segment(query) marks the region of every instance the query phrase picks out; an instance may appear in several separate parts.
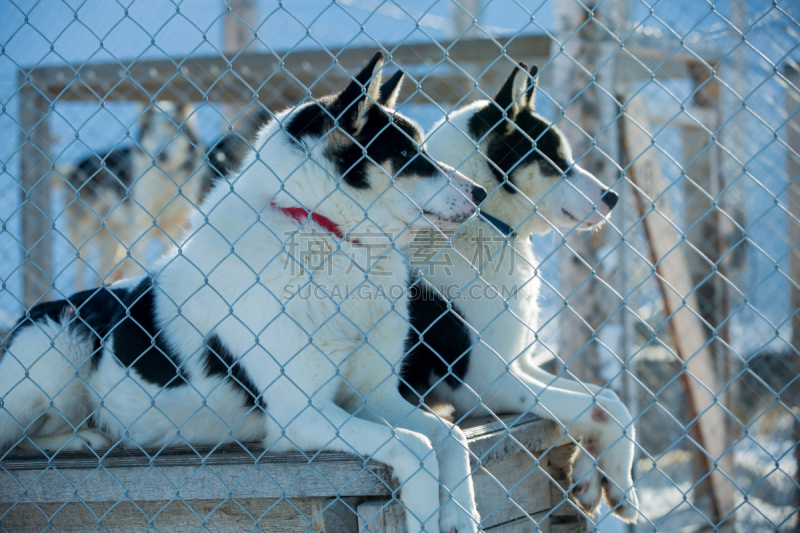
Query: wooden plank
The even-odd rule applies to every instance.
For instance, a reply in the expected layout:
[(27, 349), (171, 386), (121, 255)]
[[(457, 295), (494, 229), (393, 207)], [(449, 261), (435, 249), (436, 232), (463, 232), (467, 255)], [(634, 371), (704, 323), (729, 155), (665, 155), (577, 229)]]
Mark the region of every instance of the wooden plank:
[(485, 529), (551, 508), (550, 507), (550, 488), (551, 482), (544, 469), (549, 465), (545, 459), (537, 468), (535, 461), (526, 453), (517, 453), (492, 464), (490, 468), (477, 470), (473, 477), (479, 513), (482, 519), (481, 526)]
[(581, 533), (591, 531), (589, 521), (583, 518), (573, 517), (560, 517), (550, 516), (547, 520), (550, 533)]
[(535, 451), (545, 450), (552, 446), (564, 437), (564, 431), (557, 422), (545, 419), (540, 419), (530, 413), (519, 417), (507, 416), (503, 421), (496, 421), (464, 429), (472, 453), (471, 460), (471, 468), (476, 468), (480, 459), (480, 465), (486, 467), (496, 461), (524, 450)]
[(388, 500), (373, 500), (364, 503), (358, 506), (358, 533), (405, 533), (405, 509), (399, 502)]
[(725, 453), (729, 444), (725, 436), (725, 414), (714, 399), (722, 391), (715, 374), (712, 357), (706, 343), (706, 337), (697, 313), (698, 307), (692, 283), (687, 275), (688, 265), (680, 247), (682, 241), (671, 221), (673, 217), (663, 193), (666, 189), (657, 158), (657, 152), (651, 143), (651, 132), (647, 113), (642, 96), (625, 102), (624, 111), (625, 142), (627, 177), (637, 189), (644, 228), (651, 248), (658, 284), (662, 290), (666, 313), (671, 317), (666, 325), (671, 336), (676, 353), (685, 365), (686, 393), (690, 411), (699, 418), (693, 425), (698, 443), (710, 457), (700, 454), (711, 474), (709, 479), (713, 487), (715, 510), (714, 514), (718, 521), (733, 509), (735, 488), (723, 473), (733, 476), (732, 453)]
[(359, 497), (350, 497), (348, 498), (312, 499), (313, 530), (319, 533), (355, 533), (358, 529), (359, 517), (357, 513), (358, 506), (363, 502), (363, 498)]
[(484, 529), (485, 533), (551, 533), (551, 528), (550, 524), (551, 520), (547, 510), (530, 516), (523, 517), (488, 528)]
[[(789, 84), (785, 85), (786, 94), (785, 99), (786, 114), (789, 118), (786, 127), (786, 141), (789, 148), (787, 152), (787, 168), (789, 185), (787, 189), (787, 196), (788, 212), (790, 216), (788, 244), (793, 247), (790, 252), (789, 262), (791, 289), (790, 309), (795, 310), (800, 309), (800, 245), (800, 179), (800, 73), (795, 66), (786, 65), (785, 72)], [(792, 345), (796, 351), (800, 351), (800, 313), (795, 313), (792, 318)], [(797, 357), (793, 357), (798, 367), (800, 372), (800, 362)], [(797, 469), (800, 476), (800, 468)]]
[(0, 463), (5, 470), (40, 470), (51, 467), (61, 470), (80, 468), (97, 468), (101, 458), (103, 468), (148, 467), (168, 468), (173, 466), (232, 465), (273, 464), (307, 464), (311, 458), (316, 462), (351, 462), (355, 460), (353, 455), (335, 452), (311, 452), (265, 453), (263, 448), (257, 445), (230, 444), (218, 447), (212, 447), (148, 449), (141, 451), (137, 449), (123, 449), (102, 453), (98, 456), (93, 453), (81, 452), (61, 452), (52, 457), (48, 457), (39, 452), (11, 453)]
[(22, 244), (27, 256), (23, 268), (23, 305), (28, 308), (43, 299), (52, 287), (52, 239), (50, 232), (53, 226), (50, 208), (51, 184), (50, 135), (48, 129), (48, 116), (50, 109), (50, 103), (40, 92), (33, 90), (31, 85), (27, 85), (21, 71), (18, 83), (24, 89), (20, 91), (20, 144), (21, 160), (20, 193), (22, 224)]
[[(60, 100), (69, 99), (147, 101), (158, 92), (161, 99), (186, 95), (189, 101), (200, 99), (198, 88), (213, 100), (251, 102), (254, 94), (261, 94), (261, 89), (299, 83), (306, 87), (317, 84), (321, 74), (334, 67), (331, 79), (338, 81), (345, 78), (345, 71), (352, 71), (363, 64), (379, 47), (375, 46), (327, 50), (321, 49), (289, 51), (276, 54), (243, 53), (232, 62), (222, 56), (207, 56), (138, 61), (129, 64), (114, 62), (73, 66), (41, 67), (31, 70), (31, 82), (47, 94), (60, 95)], [(477, 63), (485, 67), (505, 54), (518, 60), (525, 59), (544, 63), (548, 59), (550, 39), (545, 35), (523, 35), (513, 38), (481, 39), (403, 44), (387, 49), (395, 63), (404, 67), (423, 64), (429, 66), (442, 62)]]
[[(57, 531), (63, 533), (82, 533), (96, 529), (117, 533), (140, 533), (144, 531), (158, 531), (162, 533), (184, 533), (188, 531), (212, 531), (216, 533), (238, 533), (258, 528), (262, 531), (272, 533), (295, 533), (312, 531), (312, 509), (311, 500), (306, 498), (294, 498), (287, 500), (242, 499), (185, 501), (178, 500), (166, 501), (133, 502), (129, 500), (85, 503), (78, 501), (73, 501), (66, 504), (50, 503), (39, 504), (23, 503), (11, 507), (0, 505), (1, 530), (19, 533), (38, 533), (44, 531)], [(345, 532), (354, 533), (354, 529)]]
[[(526, 516), (487, 528), (481, 529), (487, 533), (581, 533), (588, 530), (582, 521), (566, 518), (552, 518), (546, 510), (530, 516)], [(359, 519), (359, 533), (405, 533), (405, 529), (392, 524), (392, 529), (386, 529), (384, 519), (386, 514), (391, 513), (395, 516), (402, 511), (402, 506), (398, 503), (390, 503), (386, 501), (375, 501), (359, 506), (359, 513), (363, 507), (365, 517), (373, 519), (369, 523), (369, 529), (366, 528), (366, 523)]]
[(14, 503), (26, 496), (36, 502), (64, 502), (75, 496), (87, 501), (112, 501), (128, 497), (135, 501), (160, 500), (178, 497), (188, 500), (209, 500), (223, 499), (231, 495), (236, 498), (325, 497), (371, 495), (390, 495), (392, 485), (391, 470), (383, 464), (369, 461), (366, 469), (362, 462), (349, 458), (345, 461), (283, 462), (261, 462), (257, 464), (232, 464), (197, 466), (187, 466), (78, 468), (4, 471), (0, 473), (0, 502)]

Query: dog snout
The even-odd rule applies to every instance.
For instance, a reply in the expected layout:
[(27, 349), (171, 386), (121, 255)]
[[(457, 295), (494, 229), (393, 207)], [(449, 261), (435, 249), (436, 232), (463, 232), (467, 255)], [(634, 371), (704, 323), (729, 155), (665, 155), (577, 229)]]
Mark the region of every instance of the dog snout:
[(610, 212), (615, 207), (619, 199), (619, 195), (615, 192), (609, 189), (601, 196), (602, 203), (605, 203)]
[(487, 191), (483, 188), (479, 186), (474, 186), (472, 189), (473, 203), (476, 205), (480, 205), (487, 197)]

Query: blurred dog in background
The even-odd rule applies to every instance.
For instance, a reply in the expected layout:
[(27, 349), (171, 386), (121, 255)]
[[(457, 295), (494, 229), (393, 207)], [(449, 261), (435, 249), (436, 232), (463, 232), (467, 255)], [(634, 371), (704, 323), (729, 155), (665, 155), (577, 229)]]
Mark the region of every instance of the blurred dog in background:
[(73, 170), (62, 171), (69, 186), (66, 214), (69, 238), (79, 257), (77, 279), (77, 286), (95, 286), (101, 280), (111, 282), (143, 271), (142, 264), (175, 246), (190, 211), (200, 204), (205, 184), (205, 151), (198, 138), (191, 116), (192, 108), (187, 105), (177, 106), (168, 102), (158, 102), (144, 112), (137, 142), (130, 146), (114, 149), (101, 156), (94, 154), (79, 162)]

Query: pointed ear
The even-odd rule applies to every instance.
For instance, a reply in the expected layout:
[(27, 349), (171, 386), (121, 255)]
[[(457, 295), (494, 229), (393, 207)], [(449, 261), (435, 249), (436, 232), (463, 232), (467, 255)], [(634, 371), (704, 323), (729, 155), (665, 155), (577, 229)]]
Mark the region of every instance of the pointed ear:
[(177, 113), (177, 117), (173, 120), (175, 120), (176, 125), (180, 126), (182, 123), (186, 126), (187, 130), (190, 130), (196, 126), (196, 114), (193, 114), (194, 107), (190, 104), (186, 103), (182, 103), (178, 108)]
[[(354, 127), (356, 130), (360, 130), (366, 122), (366, 115), (369, 110), (379, 98), (381, 78), (380, 68), (385, 60), (382, 52), (378, 52), (369, 62), (354, 78), (348, 86), (335, 98), (334, 113), (340, 120), (340, 124)], [(352, 122), (345, 119), (352, 116)]]
[(531, 109), (535, 109), (535, 95), (538, 71), (539, 71), (538, 66), (534, 64), (531, 68), (529, 73), (530, 79), (528, 80), (529, 86), (524, 95), (525, 104)]
[(527, 65), (524, 63), (519, 63), (511, 73), (501, 88), (493, 99), (500, 109), (505, 111), (506, 115), (509, 120), (513, 120), (516, 115), (525, 105), (522, 96), (527, 88), (528, 79), (527, 74)]
[(379, 103), (389, 108), (394, 108), (398, 99), (404, 77), (404, 71), (397, 71), (390, 79), (381, 85), (380, 92)]
[(181, 103), (178, 107), (177, 111), (177, 115), (182, 122), (187, 119), (191, 116), (193, 109), (193, 105), (186, 103)]

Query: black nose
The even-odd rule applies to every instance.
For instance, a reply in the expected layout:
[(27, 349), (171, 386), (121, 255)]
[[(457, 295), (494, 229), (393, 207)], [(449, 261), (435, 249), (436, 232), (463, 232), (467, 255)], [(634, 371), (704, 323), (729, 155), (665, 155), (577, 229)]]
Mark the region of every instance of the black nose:
[(487, 195), (487, 191), (481, 187), (477, 186), (472, 189), (473, 198), (474, 204), (478, 205), (486, 199)]
[(619, 199), (619, 195), (613, 191), (609, 189), (602, 195), (601, 199), (609, 208), (609, 210), (613, 210)]

